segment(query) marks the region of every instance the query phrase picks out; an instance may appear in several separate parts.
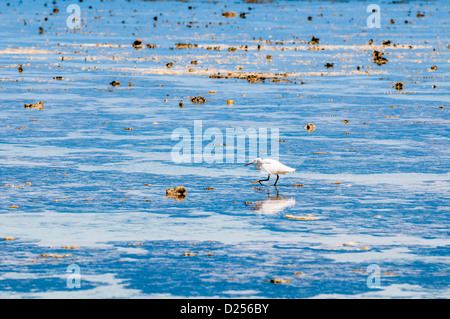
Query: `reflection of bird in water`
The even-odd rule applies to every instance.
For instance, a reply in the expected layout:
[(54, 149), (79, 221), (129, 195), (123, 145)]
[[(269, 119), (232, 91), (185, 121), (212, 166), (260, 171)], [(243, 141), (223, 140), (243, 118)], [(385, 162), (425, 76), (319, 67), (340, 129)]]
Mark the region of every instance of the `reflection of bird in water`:
[(274, 184), (275, 187), (279, 178), (279, 174), (294, 173), (295, 169), (287, 166), (274, 159), (266, 159), (256, 158), (256, 159), (249, 163), (245, 164), (245, 166), (255, 163), (255, 168), (259, 170), (263, 170), (267, 172), (269, 174), (268, 175), (267, 179), (255, 181), (254, 183), (258, 182), (258, 183), (262, 185), (261, 181), (267, 181), (270, 179), (270, 175), (272, 174), (277, 175), (277, 178)]
[(283, 211), (288, 207), (295, 205), (295, 199), (293, 198), (280, 197), (278, 193), (278, 188), (277, 190), (277, 195), (273, 197), (270, 197), (270, 193), (268, 193), (268, 199), (255, 202), (254, 209), (256, 211), (260, 214), (275, 214)]

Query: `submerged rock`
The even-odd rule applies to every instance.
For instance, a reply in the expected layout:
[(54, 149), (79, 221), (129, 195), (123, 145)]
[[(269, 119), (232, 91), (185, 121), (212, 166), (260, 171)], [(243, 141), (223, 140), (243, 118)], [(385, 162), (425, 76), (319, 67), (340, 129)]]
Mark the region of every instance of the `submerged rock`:
[(60, 247), (63, 249), (66, 249), (75, 250), (79, 248), (78, 246), (72, 245), (65, 245)]
[(308, 42), (308, 44), (315, 45), (315, 44), (319, 44), (320, 43), (320, 39), (313, 36), (312, 35), (311, 41)]
[(267, 280), (265, 281), (276, 284), (286, 283), (290, 283), (290, 280), (286, 279), (274, 278), (273, 279)]
[(204, 97), (200, 96), (196, 97), (191, 98), (191, 102), (193, 103), (202, 104), (206, 102), (206, 99)]
[(228, 18), (233, 18), (237, 16), (237, 13), (235, 12), (224, 12), (223, 11), (222, 16)]
[(166, 197), (168, 198), (172, 198), (178, 201), (181, 201), (185, 199), (187, 194), (187, 191), (185, 187), (181, 186), (178, 186), (173, 189), (167, 188), (166, 191)]
[(387, 63), (388, 61), (387, 59), (383, 57), (383, 53), (382, 53), (378, 51), (374, 50), (372, 54), (372, 58), (374, 63), (376, 63), (378, 65), (383, 65)]
[(132, 44), (135, 49), (138, 50), (142, 49), (144, 47), (143, 43), (141, 39), (138, 39), (134, 41), (133, 44)]
[(320, 219), (318, 217), (314, 217), (310, 214), (306, 214), (306, 216), (301, 216), (287, 215), (283, 216), (288, 219), (299, 220), (316, 220)]
[(305, 129), (309, 132), (313, 132), (316, 128), (316, 126), (314, 125), (315, 124), (309, 123), (303, 128)]
[(198, 254), (196, 253), (183, 253), (182, 256), (189, 257), (195, 256)]
[(37, 103), (31, 104), (26, 104), (25, 103), (24, 108), (35, 108), (41, 110), (43, 109), (44, 105), (42, 101)]
[(198, 46), (198, 44), (182, 43), (176, 43), (175, 46), (175, 48), (180, 49), (184, 49), (197, 48)]
[(251, 83), (257, 83), (264, 82), (265, 79), (264, 78), (259, 76), (260, 75), (255, 75), (251, 74), (253, 75), (247, 75), (246, 80)]

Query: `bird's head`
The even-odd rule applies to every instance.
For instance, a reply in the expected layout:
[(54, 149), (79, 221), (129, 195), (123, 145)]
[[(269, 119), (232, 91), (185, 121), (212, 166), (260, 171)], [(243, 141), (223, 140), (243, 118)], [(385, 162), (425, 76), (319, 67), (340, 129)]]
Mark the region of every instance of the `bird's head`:
[(254, 163), (262, 163), (262, 159), (261, 158), (257, 158), (252, 161), (244, 165), (245, 166), (247, 166)]

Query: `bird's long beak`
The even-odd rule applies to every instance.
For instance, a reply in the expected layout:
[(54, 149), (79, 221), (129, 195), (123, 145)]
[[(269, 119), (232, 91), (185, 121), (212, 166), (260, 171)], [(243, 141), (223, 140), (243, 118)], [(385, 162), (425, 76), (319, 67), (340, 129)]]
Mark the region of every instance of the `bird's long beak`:
[(244, 165), (245, 166), (247, 166), (254, 163), (254, 161), (253, 161), (251, 162), (250, 162)]

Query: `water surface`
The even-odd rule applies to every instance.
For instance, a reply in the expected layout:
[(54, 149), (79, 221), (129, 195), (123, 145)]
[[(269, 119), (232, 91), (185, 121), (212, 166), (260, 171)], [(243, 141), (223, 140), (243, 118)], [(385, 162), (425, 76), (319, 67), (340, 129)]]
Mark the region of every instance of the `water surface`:
[[(66, 25), (68, 1), (0, 3), (0, 233), (0, 243), (0, 298), (170, 298), (177, 297), (252, 298), (449, 298), (449, 153), (448, 4), (438, 1), (381, 2), (381, 29), (368, 28), (365, 2), (242, 1), (234, 2), (118, 1), (80, 3), (82, 27), (71, 31)], [(297, 171), (281, 177), (276, 188), (250, 183), (264, 175), (237, 162), (175, 164), (171, 158), (173, 130), (184, 128), (193, 134), (200, 119), (202, 132), (213, 127), (225, 134), (227, 128), (279, 129), (279, 160)], [(67, 287), (67, 267), (73, 263), (80, 267), (81, 288)], [(367, 287), (368, 265), (380, 266), (380, 287)], [(184, 201), (166, 197), (166, 189), (184, 185), (188, 191)], [(388, 63), (378, 66), (372, 59), (374, 51), (382, 52)], [(24, 108), (25, 103), (45, 102), (43, 110)], [(196, 104), (189, 100), (196, 95), (206, 97), (206, 104)], [(145, 47), (137, 51), (131, 44), (140, 38)], [(303, 129), (308, 122), (317, 126), (313, 133)], [(275, 277), (287, 281), (279, 285), (269, 282)], [(236, 17), (223, 17), (222, 12), (236, 12)], [(313, 217), (302, 221), (285, 216)], [(121, 86), (109, 85), (120, 80)], [(320, 43), (310, 43), (314, 36)]]

